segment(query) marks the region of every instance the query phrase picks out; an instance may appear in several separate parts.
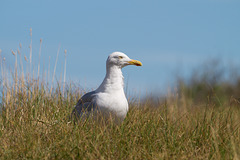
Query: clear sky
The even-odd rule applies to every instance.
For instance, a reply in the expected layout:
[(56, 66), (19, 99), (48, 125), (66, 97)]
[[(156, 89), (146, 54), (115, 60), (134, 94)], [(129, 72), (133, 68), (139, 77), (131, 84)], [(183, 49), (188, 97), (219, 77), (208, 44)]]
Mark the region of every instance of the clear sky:
[(105, 62), (108, 55), (112, 52), (117, 51), (121, 51), (127, 54), (130, 58), (139, 60), (143, 63), (142, 67), (129, 66), (123, 69), (125, 79), (128, 83), (128, 88), (142, 92), (154, 90), (165, 90), (167, 86), (173, 84), (175, 74), (186, 74), (193, 68), (200, 65), (206, 60), (217, 57), (227, 62), (239, 64), (240, 58), (240, 0), (123, 0), (119, 1), (113, 0), (90, 0), (86, 1), (80, 0), (43, 0), (39, 1), (33, 0), (0, 0), (0, 48), (2, 51), (2, 56), (6, 57), (6, 62), (12, 65), (14, 60), (11, 54), (11, 49), (16, 51), (20, 42), (23, 47), (23, 54), (29, 57), (29, 48), (30, 40), (29, 31), (31, 27), (33, 31), (33, 62), (37, 63), (40, 37), (43, 41), (41, 63), (46, 68), (48, 61), (50, 55), (51, 59), (51, 68), (53, 69), (58, 48), (60, 44), (60, 52), (58, 64), (58, 73), (63, 70), (64, 58), (64, 49), (67, 49), (67, 74), (68, 80), (80, 83), (83, 87), (95, 89), (101, 82), (105, 75)]

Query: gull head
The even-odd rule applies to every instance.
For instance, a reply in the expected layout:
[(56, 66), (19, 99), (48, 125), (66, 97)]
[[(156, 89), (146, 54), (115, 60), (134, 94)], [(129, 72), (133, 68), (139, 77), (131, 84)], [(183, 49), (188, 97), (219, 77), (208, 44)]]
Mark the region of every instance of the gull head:
[(140, 61), (131, 59), (125, 54), (121, 52), (114, 52), (108, 56), (107, 62), (107, 66), (117, 66), (121, 68), (126, 67), (124, 66), (131, 65), (142, 66), (142, 63)]

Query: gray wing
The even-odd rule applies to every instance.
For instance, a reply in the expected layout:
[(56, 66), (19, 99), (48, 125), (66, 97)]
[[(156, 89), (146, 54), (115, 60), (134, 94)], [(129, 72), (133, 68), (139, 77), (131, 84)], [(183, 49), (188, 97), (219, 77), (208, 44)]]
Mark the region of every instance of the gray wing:
[(82, 113), (85, 112), (89, 112), (93, 110), (95, 110), (96, 106), (92, 101), (95, 97), (96, 95), (95, 96), (96, 92), (94, 91), (90, 92), (89, 92), (82, 96), (79, 100), (72, 112), (72, 115), (71, 116), (77, 117), (81, 117)]
[(84, 103), (89, 102), (91, 102), (94, 97), (95, 97), (95, 93), (97, 92), (94, 91), (90, 91), (92, 92), (89, 92), (82, 96), (79, 100), (75, 107), (79, 106)]

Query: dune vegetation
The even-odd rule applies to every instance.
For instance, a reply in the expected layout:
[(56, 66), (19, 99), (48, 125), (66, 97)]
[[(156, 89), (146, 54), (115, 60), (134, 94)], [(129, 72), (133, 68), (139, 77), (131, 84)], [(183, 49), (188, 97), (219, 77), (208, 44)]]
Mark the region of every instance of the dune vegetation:
[[(52, 80), (56, 81), (54, 85), (49, 85), (45, 78), (39, 75), (39, 72), (35, 71), (35, 77), (30, 68), (30, 61), (25, 56), (25, 61), (20, 59), (16, 60), (15, 67), (10, 71), (6, 66), (3, 56), (1, 56), (1, 74), (0, 83), (1, 87), (0, 122), (0, 159), (236, 159), (240, 159), (240, 79), (237, 75), (232, 81), (221, 79), (217, 71), (209, 72), (204, 68), (199, 76), (194, 75), (186, 81), (180, 78), (177, 83), (177, 88), (165, 96), (146, 97), (145, 99), (135, 100), (129, 97), (130, 109), (128, 115), (122, 124), (118, 125), (114, 124), (111, 120), (105, 123), (100, 123), (91, 119), (74, 123), (68, 119), (73, 107), (84, 92), (84, 91), (72, 83), (65, 83), (65, 74), (62, 82), (54, 80), (55, 68)], [(29, 68), (27, 73), (22, 67), (23, 63), (28, 63)], [(13, 52), (13, 56), (21, 55), (20, 51), (17, 53)], [(30, 56), (31, 54), (31, 44), (30, 46)]]

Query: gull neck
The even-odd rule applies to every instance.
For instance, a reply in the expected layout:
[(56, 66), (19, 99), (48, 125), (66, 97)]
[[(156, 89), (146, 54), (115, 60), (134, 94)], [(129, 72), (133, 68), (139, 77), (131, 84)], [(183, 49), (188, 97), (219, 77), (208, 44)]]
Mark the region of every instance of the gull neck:
[(113, 92), (119, 90), (123, 90), (123, 85), (124, 85), (122, 72), (121, 67), (114, 65), (107, 65), (106, 71), (106, 75), (102, 83), (97, 90), (99, 91), (108, 92)]

